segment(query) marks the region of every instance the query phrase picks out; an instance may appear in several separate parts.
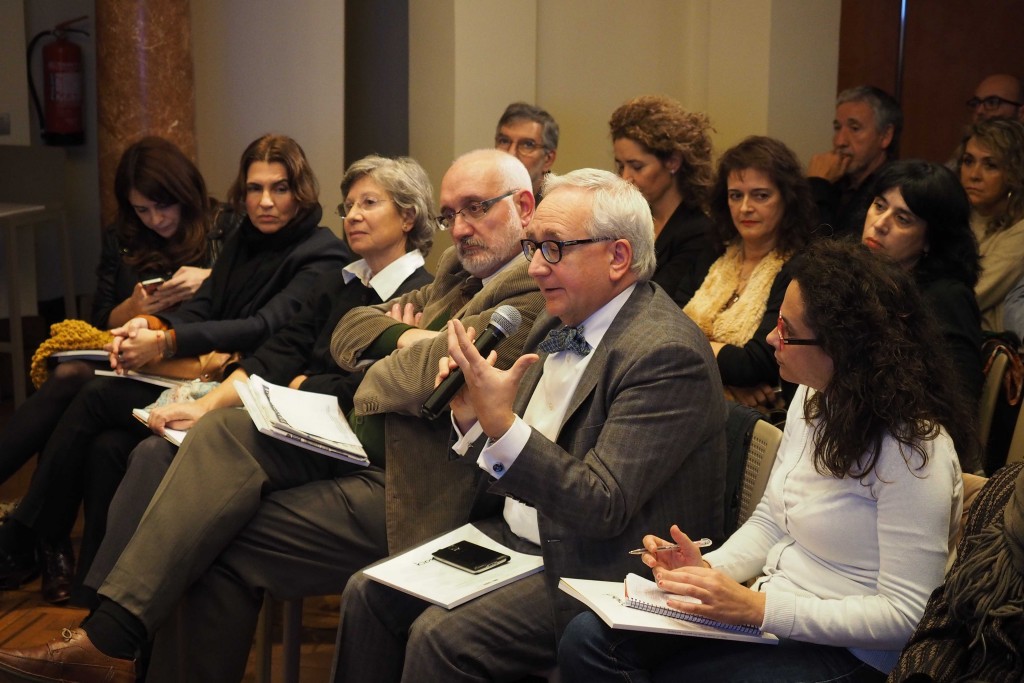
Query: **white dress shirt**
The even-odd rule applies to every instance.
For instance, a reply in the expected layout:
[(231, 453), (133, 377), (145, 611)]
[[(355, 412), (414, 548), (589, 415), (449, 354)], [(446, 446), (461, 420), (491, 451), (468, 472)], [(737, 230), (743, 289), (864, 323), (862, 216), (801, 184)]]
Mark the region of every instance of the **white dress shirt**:
[(395, 260), (378, 273), (374, 275), (365, 259), (358, 260), (344, 267), (342, 274), (346, 284), (357, 278), (367, 287), (373, 288), (383, 302), (391, 299), (398, 288), (411, 274), (424, 265), (425, 261), (419, 249), (414, 249)]
[[(533, 428), (554, 443), (564, 422), (571, 399), (585, 370), (609, 327), (635, 288), (632, 284), (582, 322), (584, 336), (592, 349), (591, 353), (582, 357), (571, 351), (562, 351), (548, 355), (544, 362), (542, 375), (529, 401), (523, 417), (516, 416), (513, 424), (500, 439), (487, 441), (477, 460), (478, 465), (498, 479), (512, 467), (528, 441)], [(511, 498), (506, 498), (503, 515), (511, 530), (519, 537), (536, 544), (540, 544), (536, 508)], [(455, 427), (461, 437), (452, 448), (457, 453), (463, 456), (482, 433), (478, 422), (464, 435)]]

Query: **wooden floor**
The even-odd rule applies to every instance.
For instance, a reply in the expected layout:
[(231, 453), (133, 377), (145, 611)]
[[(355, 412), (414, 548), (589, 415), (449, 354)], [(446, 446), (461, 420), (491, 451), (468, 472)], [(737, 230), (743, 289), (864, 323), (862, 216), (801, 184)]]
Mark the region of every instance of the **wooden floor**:
[[(75, 627), (86, 614), (84, 610), (52, 606), (42, 601), (39, 591), (40, 583), (37, 579), (18, 590), (0, 591), (0, 648), (12, 648), (42, 644), (59, 636), (62, 627)], [(304, 600), (300, 677), (300, 682), (325, 683), (329, 676), (337, 618), (337, 598), (325, 597)], [(0, 487), (0, 499), (16, 498), (27, 486), (31, 471), (27, 467)], [(280, 614), (276, 620), (270, 681), (284, 681), (282, 671)], [(244, 681), (248, 683), (257, 683), (255, 652), (252, 652)], [(8, 402), (0, 404), (0, 426), (6, 422), (12, 411), (12, 405)], [(73, 540), (77, 546), (81, 530), (80, 523), (73, 532)]]

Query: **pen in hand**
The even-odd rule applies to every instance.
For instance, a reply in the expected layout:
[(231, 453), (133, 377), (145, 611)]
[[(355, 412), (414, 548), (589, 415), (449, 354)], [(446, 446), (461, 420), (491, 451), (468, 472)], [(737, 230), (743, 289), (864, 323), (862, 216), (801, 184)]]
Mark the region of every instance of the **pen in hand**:
[[(712, 545), (712, 541), (707, 538), (700, 538), (702, 539), (692, 541), (695, 546), (699, 548), (704, 548)], [(680, 547), (676, 544), (669, 544), (667, 545), (661, 545), (656, 548), (657, 551), (675, 550)], [(629, 551), (629, 554), (634, 555), (641, 555), (649, 551), (645, 548), (640, 548)]]

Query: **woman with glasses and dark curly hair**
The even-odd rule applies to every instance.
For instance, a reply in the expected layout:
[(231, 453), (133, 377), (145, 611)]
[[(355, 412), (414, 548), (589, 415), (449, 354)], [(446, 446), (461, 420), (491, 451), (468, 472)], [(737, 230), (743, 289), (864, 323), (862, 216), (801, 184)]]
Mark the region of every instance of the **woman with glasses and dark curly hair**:
[[(710, 236), (710, 222), (704, 212), (707, 193), (713, 181), (711, 127), (706, 115), (686, 111), (678, 102), (663, 96), (640, 96), (615, 109), (609, 122), (613, 144), (616, 173), (639, 188), (651, 208), (655, 227), (657, 268), (652, 279), (674, 297), (681, 279), (685, 276), (701, 278), (707, 270), (713, 246)], [(687, 299), (677, 300), (681, 306)]]
[(823, 239), (789, 262), (791, 276), (776, 329), (769, 335), (783, 378), (800, 385), (789, 409), (784, 435), (765, 494), (750, 518), (717, 550), (704, 555), (677, 526), (670, 530), (677, 549), (657, 550), (665, 541), (652, 535), (643, 538), (644, 560), (663, 591), (700, 600), (688, 603), (669, 596), (670, 607), (730, 624), (751, 624), (780, 638), (778, 646), (647, 634), (608, 629), (593, 613), (584, 613), (569, 624), (558, 649), (561, 674), (566, 682), (674, 680), (884, 681), (921, 616), (931, 591), (942, 582), (948, 551), (960, 519), (963, 483), (954, 445), (962, 425), (971, 424), (974, 415), (950, 399), (949, 358), (935, 342), (937, 329), (909, 273), (858, 245)]

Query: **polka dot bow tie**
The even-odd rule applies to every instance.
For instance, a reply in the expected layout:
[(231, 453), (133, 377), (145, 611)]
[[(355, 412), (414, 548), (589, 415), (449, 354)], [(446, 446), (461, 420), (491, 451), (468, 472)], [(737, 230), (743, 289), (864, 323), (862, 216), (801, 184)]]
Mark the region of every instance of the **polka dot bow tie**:
[(583, 325), (575, 327), (564, 326), (550, 331), (546, 337), (539, 345), (540, 350), (550, 354), (566, 350), (570, 350), (582, 357), (588, 355), (592, 349), (585, 339), (583, 332)]

